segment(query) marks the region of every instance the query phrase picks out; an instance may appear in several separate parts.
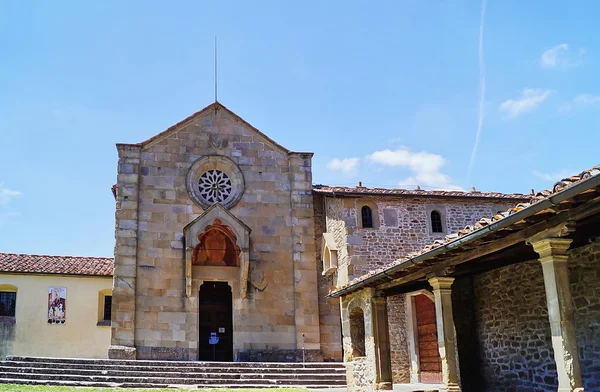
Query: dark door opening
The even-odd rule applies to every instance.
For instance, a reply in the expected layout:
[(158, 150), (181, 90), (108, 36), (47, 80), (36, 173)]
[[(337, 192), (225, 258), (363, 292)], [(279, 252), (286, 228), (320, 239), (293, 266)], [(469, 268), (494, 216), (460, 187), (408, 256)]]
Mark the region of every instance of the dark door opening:
[(199, 340), (198, 347), (200, 361), (222, 361), (227, 362), (233, 360), (232, 305), (232, 291), (227, 282), (205, 282), (200, 286), (199, 299)]

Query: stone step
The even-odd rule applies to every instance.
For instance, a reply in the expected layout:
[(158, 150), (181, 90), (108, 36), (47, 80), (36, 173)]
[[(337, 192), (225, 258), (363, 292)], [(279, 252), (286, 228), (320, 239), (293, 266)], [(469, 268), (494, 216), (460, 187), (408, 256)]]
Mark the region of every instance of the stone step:
[(345, 375), (345, 367), (314, 368), (307, 367), (299, 368), (277, 367), (233, 367), (229, 366), (209, 367), (200, 365), (183, 367), (177, 366), (138, 366), (137, 361), (133, 361), (131, 365), (121, 365), (108, 363), (104, 364), (80, 364), (57, 362), (26, 362), (11, 360), (9, 361), (0, 361), (0, 366), (16, 368), (27, 368), (31, 367), (40, 368), (47, 368), (69, 370), (73, 369), (94, 370), (102, 371), (116, 369), (121, 370), (124, 368), (128, 370), (140, 372), (161, 372), (159, 373), (172, 372), (201, 373), (209, 371), (211, 372), (230, 373), (240, 372), (249, 373), (276, 374), (292, 372), (299, 374), (338, 374)]
[(326, 362), (322, 363), (227, 362), (146, 361), (94, 359), (59, 358), (10, 356), (4, 361), (0, 361), (0, 383), (33, 384), (75, 386), (97, 386), (111, 388), (121, 387), (156, 388), (180, 385), (189, 388), (225, 387), (234, 388), (297, 387), (306, 388), (338, 388), (346, 386), (345, 367), (343, 363)]
[[(274, 374), (264, 373), (254, 373), (240, 372), (236, 373), (226, 372), (221, 372), (217, 369), (209, 371), (198, 372), (178, 371), (142, 371), (119, 367), (117, 368), (104, 370), (98, 369), (84, 369), (74, 368), (68, 369), (68, 375), (97, 376), (150, 377), (170, 378), (216, 378), (223, 379), (227, 378), (232, 379), (263, 379), (272, 377), (282, 380), (294, 379), (305, 380), (345, 380), (345, 373), (340, 373), (336, 374), (324, 373), (278, 373)], [(4, 366), (0, 362), (0, 374), (17, 373), (25, 375), (32, 374), (65, 374), (65, 369), (49, 367), (29, 367), (24, 367)]]
[[(212, 385), (216, 383), (215, 377), (201, 378), (187, 378), (173, 377), (169, 378), (157, 377), (137, 377), (101, 376), (95, 375), (91, 376), (87, 376), (67, 374), (49, 374), (41, 373), (27, 374), (10, 372), (2, 373), (2, 378), (16, 380), (20, 379), (30, 381), (34, 380), (57, 381), (68, 381), (93, 383), (134, 384), (173, 385)], [(240, 378), (218, 378), (218, 384), (223, 385), (240, 384), (290, 386), (306, 385), (325, 386), (344, 386), (346, 381), (336, 380), (327, 380), (309, 379), (305, 380), (291, 379), (276, 379), (272, 378), (254, 379), (240, 377)]]
[[(36, 380), (14, 379), (0, 377), (0, 384), (35, 385), (65, 386), (76, 387), (89, 387), (112, 388), (162, 388), (175, 387), (178, 385), (158, 384), (151, 384), (147, 383), (143, 384), (130, 384), (103, 383), (93, 382), (71, 381), (41, 380)], [(281, 387), (277, 385), (260, 385), (244, 383), (242, 384), (206, 384), (198, 387), (201, 388), (208, 388), (212, 389), (223, 388), (235, 389), (242, 388), (247, 389), (258, 388)], [(336, 388), (340, 387), (335, 385), (330, 386), (324, 385), (300, 385), (294, 386), (300, 388), (313, 389)]]
[(7, 356), (6, 361), (33, 362), (46, 362), (59, 363), (82, 364), (106, 364), (128, 366), (128, 365), (141, 366), (167, 366), (190, 367), (221, 367), (250, 368), (254, 367), (269, 368), (345, 368), (345, 364), (338, 362), (310, 362), (302, 363), (292, 362), (288, 363), (274, 362), (221, 362), (199, 361), (172, 361), (150, 360), (123, 360), (101, 359), (63, 358), (41, 357), (17, 356)]

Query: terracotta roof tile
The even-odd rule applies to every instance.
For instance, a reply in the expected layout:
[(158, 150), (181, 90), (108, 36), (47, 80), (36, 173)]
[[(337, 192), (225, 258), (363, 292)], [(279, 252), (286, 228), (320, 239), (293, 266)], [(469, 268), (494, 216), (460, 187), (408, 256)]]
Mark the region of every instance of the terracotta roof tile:
[[(371, 271), (349, 282), (344, 287), (352, 286), (361, 282), (373, 276), (384, 272), (411, 259), (426, 253), (441, 246), (446, 245), (476, 231), (481, 229), (490, 224), (501, 220), (508, 216), (525, 209), (551, 196), (556, 193), (560, 192), (573, 185), (592, 177), (600, 174), (600, 165), (597, 165), (592, 168), (584, 171), (577, 175), (565, 178), (555, 184), (552, 189), (539, 191), (534, 195), (529, 196), (530, 201), (520, 203), (513, 207), (501, 213), (499, 213), (489, 218), (482, 218), (473, 225), (469, 225), (455, 233), (447, 235), (443, 240), (438, 240), (418, 251), (410, 253), (406, 257), (398, 259), (380, 268)], [(338, 287), (335, 291), (343, 289)]]
[(369, 188), (360, 186), (354, 187), (319, 185), (313, 185), (313, 192), (316, 193), (332, 195), (364, 195), (397, 196), (407, 196), (416, 197), (421, 196), (473, 198), (491, 198), (495, 199), (528, 200), (533, 196), (517, 193), (511, 193), (509, 194), (497, 192), (462, 191), (440, 190), (429, 190), (413, 189), (413, 190), (397, 188)]
[(114, 262), (113, 258), (96, 257), (60, 256), (38, 255), (4, 253), (0, 253), (0, 272), (29, 273), (54, 274), (83, 275), (106, 276), (113, 276)]

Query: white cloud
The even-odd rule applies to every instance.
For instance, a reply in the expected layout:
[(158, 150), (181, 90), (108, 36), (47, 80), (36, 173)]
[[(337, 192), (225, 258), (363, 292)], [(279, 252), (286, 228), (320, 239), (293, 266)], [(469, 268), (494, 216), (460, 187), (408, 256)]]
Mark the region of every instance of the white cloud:
[(541, 56), (540, 62), (543, 67), (550, 68), (565, 68), (577, 66), (581, 64), (583, 55), (585, 54), (585, 50), (581, 48), (577, 50), (575, 54), (571, 53), (568, 44), (563, 43), (545, 51)]
[(356, 168), (361, 158), (351, 158), (337, 159), (337, 158), (332, 160), (327, 163), (327, 168), (331, 170), (341, 171), (343, 175), (347, 176), (351, 176), (356, 174)]
[(500, 104), (499, 111), (507, 113), (509, 118), (514, 118), (524, 113), (531, 111), (537, 107), (551, 95), (551, 90), (543, 89), (533, 89), (527, 88), (522, 91), (521, 97), (514, 99), (509, 99)]
[(13, 198), (18, 197), (21, 193), (4, 187), (3, 183), (0, 183), (0, 205), (7, 205)]
[(535, 176), (540, 178), (546, 181), (551, 181), (556, 182), (568, 177), (575, 173), (576, 172), (564, 169), (561, 169), (561, 170), (549, 173), (536, 170), (532, 170), (532, 172)]
[(600, 95), (585, 94), (581, 94), (576, 96), (573, 100), (563, 104), (559, 107), (559, 111), (563, 112), (567, 112), (577, 107), (581, 107), (600, 106)]
[(418, 185), (428, 187), (436, 188), (461, 190), (461, 187), (453, 184), (451, 177), (441, 172), (441, 170), (446, 163), (444, 159), (441, 155), (425, 152), (412, 152), (406, 147), (402, 147), (396, 150), (392, 150), (388, 149), (375, 152), (367, 156), (368, 160), (382, 165), (396, 167), (403, 167), (409, 169), (412, 173), (412, 175), (400, 181), (399, 186), (414, 186)]
[(583, 106), (587, 106), (600, 105), (600, 96), (596, 95), (586, 94), (580, 94), (574, 98), (573, 103), (577, 105)]

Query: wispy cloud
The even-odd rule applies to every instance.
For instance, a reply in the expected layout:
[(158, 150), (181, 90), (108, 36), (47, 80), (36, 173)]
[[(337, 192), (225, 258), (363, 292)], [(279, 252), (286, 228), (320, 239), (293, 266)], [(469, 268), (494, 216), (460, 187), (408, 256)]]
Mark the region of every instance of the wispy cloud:
[(355, 175), (357, 166), (360, 161), (360, 158), (353, 157), (355, 158), (333, 159), (327, 163), (327, 168), (331, 170), (341, 171), (343, 175), (349, 177)]
[(549, 172), (543, 172), (536, 170), (532, 170), (532, 173), (537, 177), (542, 179), (546, 181), (553, 181), (555, 182), (568, 177), (575, 173), (576, 172), (565, 169), (561, 169), (561, 170), (553, 172), (547, 173)]
[(566, 68), (575, 67), (581, 64), (584, 53), (585, 55), (585, 50), (581, 48), (577, 49), (574, 54), (570, 50), (568, 44), (564, 43), (555, 46), (543, 52), (540, 61), (541, 65), (546, 68)]
[(520, 115), (533, 110), (537, 107), (550, 96), (552, 90), (542, 89), (533, 89), (527, 88), (522, 91), (521, 97), (514, 99), (509, 99), (505, 101), (500, 105), (499, 110), (506, 113), (509, 118), (514, 118)]
[(484, 114), (485, 86), (485, 74), (483, 44), (484, 23), (486, 7), (486, 0), (482, 0), (480, 17), (479, 40), (478, 54), (479, 64), (479, 95), (478, 116), (478, 120), (474, 146), (473, 147), (467, 173), (467, 181), (469, 181), (472, 170), (474, 164), (477, 151), (482, 128), (483, 124)]
[(567, 112), (578, 107), (584, 108), (587, 107), (600, 107), (600, 95), (585, 94), (578, 95), (572, 100), (566, 103), (559, 107), (560, 112)]
[(17, 191), (12, 190), (5, 187), (3, 183), (0, 183), (0, 205), (7, 205), (12, 199), (21, 195), (21, 193)]
[(445, 164), (445, 160), (441, 155), (425, 152), (415, 152), (411, 151), (405, 146), (395, 150), (388, 149), (375, 152), (367, 156), (368, 160), (378, 164), (393, 167), (401, 167), (406, 168), (412, 172), (412, 175), (398, 182), (400, 186), (414, 186), (418, 185), (428, 187), (446, 189), (454, 189), (458, 190), (463, 189), (459, 186), (454, 184), (451, 177), (441, 172), (441, 170)]

